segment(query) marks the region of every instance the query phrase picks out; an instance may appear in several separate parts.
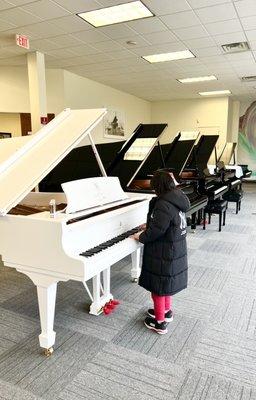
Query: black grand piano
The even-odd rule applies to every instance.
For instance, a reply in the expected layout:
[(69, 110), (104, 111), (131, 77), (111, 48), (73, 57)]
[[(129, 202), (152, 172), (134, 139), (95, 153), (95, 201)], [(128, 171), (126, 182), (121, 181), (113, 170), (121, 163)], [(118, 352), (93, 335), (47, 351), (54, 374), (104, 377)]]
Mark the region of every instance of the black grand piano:
[(207, 165), (213, 151), (215, 150), (215, 156), (216, 154), (215, 148), (219, 135), (201, 135), (199, 141), (193, 149), (193, 151), (181, 175), (181, 179), (185, 182), (190, 183), (188, 182), (198, 181), (198, 193), (207, 195), (209, 200), (215, 200), (221, 197), (225, 193), (229, 190), (228, 184), (222, 182), (222, 176), (216, 172), (214, 175), (211, 175), (208, 170)]
[[(122, 149), (122, 154), (117, 156), (108, 170), (108, 174), (118, 176), (125, 190), (136, 192), (153, 193), (150, 187), (150, 179), (154, 171), (160, 168), (164, 168), (173, 173), (177, 181), (191, 153), (197, 137), (198, 133), (196, 134), (194, 138), (184, 138), (180, 132), (175, 138), (172, 143), (160, 145), (159, 141), (158, 141), (148, 157), (146, 158), (144, 162), (133, 176), (127, 175), (127, 171), (132, 171), (127, 163), (129, 156), (127, 156), (129, 151), (125, 154), (125, 149)], [(206, 205), (208, 200), (207, 196), (198, 193), (196, 181), (191, 183), (179, 185), (181, 189), (189, 197), (191, 206), (186, 216), (192, 216), (192, 229), (195, 229), (196, 225), (196, 216), (198, 211), (203, 209)], [(117, 161), (119, 157), (122, 159), (121, 163)]]

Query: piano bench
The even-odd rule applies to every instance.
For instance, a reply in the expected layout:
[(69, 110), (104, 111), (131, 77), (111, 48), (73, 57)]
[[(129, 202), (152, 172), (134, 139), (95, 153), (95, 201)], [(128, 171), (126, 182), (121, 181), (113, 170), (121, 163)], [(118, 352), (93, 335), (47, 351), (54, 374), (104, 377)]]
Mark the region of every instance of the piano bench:
[(211, 215), (214, 214), (218, 214), (219, 216), (219, 231), (221, 231), (222, 221), (223, 219), (223, 226), (225, 226), (226, 218), (226, 212), (228, 204), (228, 200), (223, 200), (217, 199), (219, 200), (210, 201), (207, 205), (204, 210), (203, 223), (203, 228), (205, 231), (206, 225), (206, 215), (208, 212), (208, 222), (210, 225), (211, 221)]
[(236, 203), (236, 213), (237, 215), (241, 208), (241, 201), (243, 197), (243, 192), (240, 190), (231, 190), (223, 195), (223, 199), (228, 200), (226, 201)]

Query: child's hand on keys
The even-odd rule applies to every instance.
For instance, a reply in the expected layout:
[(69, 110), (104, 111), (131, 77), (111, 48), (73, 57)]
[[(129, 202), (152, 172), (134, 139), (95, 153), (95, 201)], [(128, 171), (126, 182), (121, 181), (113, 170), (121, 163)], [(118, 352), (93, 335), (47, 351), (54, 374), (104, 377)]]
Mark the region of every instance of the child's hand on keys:
[(135, 240), (139, 241), (140, 233), (141, 235), (142, 231), (140, 231), (136, 233), (129, 237)]
[(143, 224), (139, 226), (139, 230), (143, 231), (146, 230), (146, 223)]

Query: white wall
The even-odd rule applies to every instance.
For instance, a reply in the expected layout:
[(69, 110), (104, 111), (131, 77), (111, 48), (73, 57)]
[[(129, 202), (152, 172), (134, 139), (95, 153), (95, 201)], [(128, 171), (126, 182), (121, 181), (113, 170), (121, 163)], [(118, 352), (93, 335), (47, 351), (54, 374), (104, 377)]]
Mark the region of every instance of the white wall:
[[(151, 123), (151, 106), (150, 102), (138, 98), (134, 96), (112, 88), (80, 76), (64, 70), (65, 107), (76, 108), (98, 108), (103, 107), (117, 109), (123, 111), (125, 116), (125, 139), (130, 136), (130, 135), (139, 123)], [(114, 139), (105, 138), (103, 135), (103, 122), (95, 130), (93, 137), (96, 143), (100, 143), (112, 141)]]
[(12, 133), (12, 136), (21, 136), (20, 113), (0, 113), (0, 132), (7, 132)]

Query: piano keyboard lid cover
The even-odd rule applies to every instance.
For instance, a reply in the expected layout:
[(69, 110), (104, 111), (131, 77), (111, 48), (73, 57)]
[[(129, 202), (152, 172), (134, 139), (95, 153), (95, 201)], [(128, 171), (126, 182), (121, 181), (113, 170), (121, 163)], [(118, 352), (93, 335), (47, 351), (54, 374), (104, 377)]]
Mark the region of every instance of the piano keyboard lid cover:
[(36, 133), (28, 137), (4, 139), (0, 143), (0, 215), (5, 216), (10, 209), (16, 206), (32, 189), (36, 187), (41, 180), (86, 136), (90, 133), (93, 128), (100, 122), (106, 113), (106, 109), (88, 109), (74, 110), (66, 109), (48, 124), (41, 129)]

